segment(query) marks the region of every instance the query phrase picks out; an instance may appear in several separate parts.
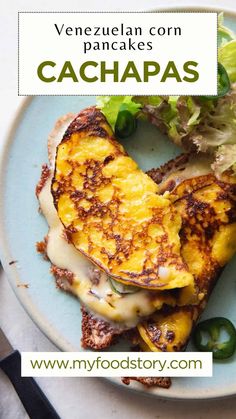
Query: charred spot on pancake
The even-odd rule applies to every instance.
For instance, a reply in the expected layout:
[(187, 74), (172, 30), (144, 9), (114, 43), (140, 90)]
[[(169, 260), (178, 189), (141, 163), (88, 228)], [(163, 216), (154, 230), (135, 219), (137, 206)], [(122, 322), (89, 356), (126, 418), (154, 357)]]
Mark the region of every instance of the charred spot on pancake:
[(40, 192), (41, 192), (47, 181), (50, 175), (50, 170), (47, 164), (43, 164), (42, 167), (40, 179), (37, 185), (36, 186), (35, 193), (38, 198)]
[(122, 381), (125, 385), (129, 385), (132, 380), (135, 381), (139, 382), (147, 387), (151, 387), (155, 386), (168, 389), (171, 385), (171, 379), (168, 377), (124, 377), (123, 376)]
[(189, 161), (192, 154), (184, 153), (169, 161), (163, 165), (159, 168), (154, 168), (146, 172), (157, 184), (160, 184), (166, 176), (168, 176), (173, 172), (177, 170), (184, 170), (185, 166)]
[(81, 308), (82, 316), (82, 333), (81, 344), (83, 348), (87, 348), (99, 350), (106, 348), (115, 343), (117, 337), (123, 333), (123, 330), (114, 327), (108, 322), (102, 319), (97, 318), (93, 314), (89, 313), (84, 307)]
[(37, 252), (41, 254), (44, 258), (44, 259), (48, 260), (47, 251), (48, 238), (46, 235), (43, 240), (39, 242), (36, 242), (36, 248)]
[(68, 269), (64, 269), (57, 267), (59, 266), (52, 265), (50, 270), (56, 279), (56, 282), (60, 289), (61, 287), (62, 289), (61, 284), (62, 284), (61, 280), (63, 280), (63, 279), (67, 281), (69, 285), (71, 285), (73, 284), (74, 274), (70, 271)]

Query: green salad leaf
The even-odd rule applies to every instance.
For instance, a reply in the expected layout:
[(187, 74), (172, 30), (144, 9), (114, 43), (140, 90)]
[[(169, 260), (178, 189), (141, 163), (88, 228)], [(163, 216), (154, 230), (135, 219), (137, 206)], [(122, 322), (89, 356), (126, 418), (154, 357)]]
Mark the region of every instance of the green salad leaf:
[(188, 138), (188, 142), (195, 144), (198, 150), (204, 152), (218, 153), (218, 147), (231, 144), (236, 144), (236, 86), (233, 86), (231, 92), (217, 101), (212, 103), (211, 109), (202, 109), (201, 118), (198, 125), (190, 134)]
[(133, 96), (98, 96), (97, 99), (97, 107), (99, 108), (106, 118), (113, 130), (115, 130), (115, 126), (117, 119), (118, 114), (122, 108), (123, 111), (124, 110), (128, 111), (131, 115), (136, 115), (141, 107), (142, 106), (140, 103), (136, 103), (132, 100)]
[(224, 26), (224, 16), (221, 12), (218, 17), (218, 37), (219, 43), (218, 54), (218, 58), (219, 62), (223, 65), (227, 72), (231, 83), (236, 82), (236, 37), (233, 31), (228, 28)]
[(225, 43), (226, 42), (228, 42), (235, 38), (235, 35), (233, 31), (228, 28), (224, 26), (224, 15), (222, 11), (218, 16), (218, 40), (219, 46)]
[(218, 50), (218, 56), (219, 62), (223, 65), (227, 72), (230, 80), (232, 84), (233, 83), (236, 82), (236, 40), (233, 40), (221, 46)]
[[(156, 106), (151, 103), (146, 103), (142, 109), (143, 114), (147, 116), (147, 118), (163, 132), (167, 134), (177, 145), (182, 145), (182, 139), (191, 132), (194, 126), (199, 123), (200, 106), (191, 96), (171, 96), (169, 97), (163, 97)], [(144, 97), (139, 97), (139, 100), (145, 101)]]
[(223, 145), (218, 148), (216, 152), (216, 156), (215, 161), (212, 166), (212, 167), (215, 172), (217, 176), (220, 176), (222, 173), (230, 168), (236, 173), (236, 144), (226, 144), (228, 145)]
[(157, 106), (151, 105), (147, 103), (143, 106), (142, 111), (148, 119), (170, 138), (173, 142), (188, 151), (194, 149), (200, 152), (207, 152), (216, 156), (216, 160), (213, 167), (217, 175), (231, 167), (236, 171), (236, 159), (235, 155), (236, 151), (236, 85), (232, 85), (231, 91), (223, 97), (217, 100), (202, 100), (201, 97), (195, 98), (184, 96), (164, 98)]

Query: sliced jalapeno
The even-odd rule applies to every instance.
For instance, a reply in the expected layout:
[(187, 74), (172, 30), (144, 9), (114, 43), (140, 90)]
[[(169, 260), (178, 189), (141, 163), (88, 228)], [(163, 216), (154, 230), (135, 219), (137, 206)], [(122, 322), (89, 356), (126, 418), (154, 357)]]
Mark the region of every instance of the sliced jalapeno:
[(136, 120), (135, 116), (133, 116), (128, 110), (122, 109), (124, 110), (121, 109), (118, 114), (115, 126), (115, 133), (118, 137), (123, 138), (125, 138), (129, 136), (135, 131), (137, 123)]
[(214, 100), (224, 96), (229, 92), (231, 86), (229, 77), (226, 70), (222, 64), (220, 63), (218, 63), (218, 92), (216, 96), (202, 96), (202, 99), (210, 100)]
[(109, 276), (110, 285), (111, 283), (111, 288), (117, 293), (121, 295), (126, 294), (132, 294), (137, 292), (141, 289), (135, 286), (129, 285), (125, 285), (116, 281), (110, 277)]
[[(236, 331), (235, 327), (231, 321), (225, 318), (221, 317), (218, 317), (210, 319), (201, 322), (196, 326), (193, 337), (194, 344), (199, 351), (206, 351), (213, 352), (213, 359), (224, 359), (228, 358), (232, 356), (236, 349)], [(220, 335), (223, 330), (227, 335), (229, 339), (221, 341)]]

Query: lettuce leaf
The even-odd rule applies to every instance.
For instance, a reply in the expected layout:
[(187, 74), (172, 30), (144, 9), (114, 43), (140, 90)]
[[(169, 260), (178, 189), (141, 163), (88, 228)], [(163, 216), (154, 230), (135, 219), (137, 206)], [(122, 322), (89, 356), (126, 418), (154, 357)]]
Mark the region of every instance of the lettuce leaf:
[(221, 46), (218, 50), (218, 59), (220, 63), (224, 66), (228, 74), (229, 78), (231, 82), (232, 83), (236, 82), (236, 40), (233, 40)]
[(138, 97), (141, 102), (145, 103), (142, 109), (143, 114), (147, 116), (149, 120), (163, 132), (167, 134), (177, 145), (182, 145), (182, 139), (191, 132), (194, 126), (199, 123), (199, 119), (201, 107), (195, 101), (191, 96), (171, 96), (162, 98), (157, 105), (155, 105), (145, 100), (145, 97)]
[(218, 59), (220, 63), (224, 66), (232, 83), (236, 82), (236, 37), (233, 31), (228, 28), (224, 26), (224, 16), (221, 12), (218, 17), (218, 47), (219, 45), (218, 52)]
[(205, 111), (202, 110), (202, 115), (200, 120), (198, 126), (194, 128), (188, 137), (188, 141), (196, 145), (198, 151), (206, 152), (214, 152), (221, 146), (231, 144), (236, 144), (236, 86), (234, 86), (231, 92), (217, 101), (210, 110), (205, 109)]
[[(216, 156), (216, 160), (213, 167), (217, 174), (231, 167), (236, 171), (236, 160), (235, 156), (236, 148), (236, 83), (227, 95), (217, 100), (204, 100), (200, 98), (185, 96), (164, 97), (156, 106), (149, 104), (146, 97), (138, 99), (145, 104), (141, 110), (155, 126), (156, 125), (162, 132), (166, 133), (173, 142), (187, 150), (194, 150), (198, 152), (206, 152)], [(232, 155), (229, 154), (231, 149)]]
[(136, 103), (132, 100), (133, 96), (98, 96), (96, 102), (98, 107), (104, 115), (113, 130), (115, 129), (115, 125), (119, 111), (122, 107), (122, 110), (128, 110), (132, 115), (136, 115), (141, 107), (142, 106), (140, 103)]
[(215, 172), (217, 176), (220, 176), (222, 173), (230, 168), (236, 173), (236, 144), (229, 144), (227, 145), (223, 145), (219, 147), (216, 153), (215, 158), (216, 156), (215, 161), (212, 166), (212, 167)]
[(218, 16), (218, 42), (219, 46), (225, 43), (226, 42), (228, 42), (235, 38), (235, 35), (233, 31), (228, 28), (224, 26), (224, 15), (222, 11)]

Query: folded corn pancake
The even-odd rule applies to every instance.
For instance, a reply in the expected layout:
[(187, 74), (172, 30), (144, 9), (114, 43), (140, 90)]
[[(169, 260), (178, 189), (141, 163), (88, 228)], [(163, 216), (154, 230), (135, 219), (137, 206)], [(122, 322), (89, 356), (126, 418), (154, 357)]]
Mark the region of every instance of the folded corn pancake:
[(221, 179), (217, 179), (210, 170), (209, 160), (203, 157), (192, 158), (185, 155), (169, 163), (161, 169), (148, 172), (158, 182), (161, 191), (171, 190), (171, 198), (175, 207), (182, 219), (182, 227), (180, 233), (182, 255), (194, 277), (199, 299), (199, 304), (171, 308), (167, 306), (147, 320), (138, 324), (138, 330), (141, 338), (140, 343), (144, 350), (161, 351), (179, 351), (185, 348), (195, 323), (205, 307), (211, 292), (224, 266), (231, 258), (236, 250), (236, 178), (231, 174), (224, 174)]
[(158, 195), (158, 188), (155, 182), (138, 168), (137, 164), (129, 157), (122, 146), (115, 139), (110, 128), (101, 112), (94, 107), (90, 107), (80, 112), (68, 128), (57, 150), (54, 178), (52, 182), (52, 194), (54, 198), (54, 203), (60, 219), (66, 229), (68, 240), (73, 243), (76, 248), (104, 271), (118, 281), (143, 288), (160, 290), (178, 288), (193, 284), (193, 278), (180, 255), (180, 242), (178, 234), (181, 226), (181, 218), (171, 205), (170, 201), (167, 197)]
[[(55, 162), (56, 149), (62, 138), (68, 126), (74, 120), (75, 115), (69, 114), (60, 118), (56, 123), (54, 128), (50, 134), (48, 140), (48, 154), (50, 167), (43, 165), (41, 177), (36, 189), (36, 193), (39, 201), (41, 212), (46, 219), (49, 226), (48, 234), (44, 240), (37, 243), (37, 250), (50, 260), (51, 264), (51, 272), (55, 277), (57, 286), (61, 289), (71, 293), (78, 297), (85, 308), (89, 313), (93, 312), (97, 320), (96, 322), (90, 317), (83, 316), (82, 323), (83, 330), (90, 330), (92, 321), (93, 327), (103, 328), (104, 321), (111, 322), (112, 327), (105, 327), (111, 336), (115, 329), (117, 334), (128, 328), (133, 327), (143, 318), (160, 309), (164, 304), (173, 305), (179, 304), (178, 295), (175, 290), (160, 291), (143, 289), (141, 288), (134, 289), (132, 293), (126, 293), (130, 290), (125, 289), (125, 293), (120, 293), (115, 290), (108, 275), (101, 270), (75, 248), (69, 241), (64, 227), (59, 218), (53, 203), (53, 198), (51, 192), (51, 185)], [(92, 335), (90, 340), (84, 338), (84, 332), (82, 342), (83, 346), (89, 346), (98, 349), (108, 346), (112, 339), (98, 339), (99, 333)], [(92, 339), (96, 334), (96, 340)]]

